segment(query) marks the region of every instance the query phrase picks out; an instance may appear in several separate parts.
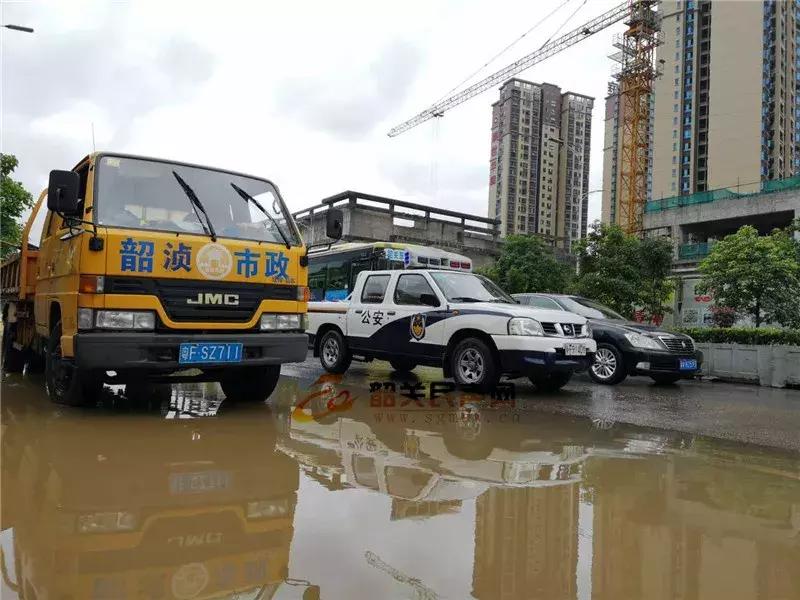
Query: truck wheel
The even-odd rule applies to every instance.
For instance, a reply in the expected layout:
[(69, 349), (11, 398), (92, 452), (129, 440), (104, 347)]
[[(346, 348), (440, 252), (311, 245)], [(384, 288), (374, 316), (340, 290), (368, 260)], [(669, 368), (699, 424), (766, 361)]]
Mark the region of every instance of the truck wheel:
[(538, 390), (545, 392), (554, 392), (559, 390), (571, 380), (572, 372), (568, 371), (566, 372), (555, 372), (532, 376), (529, 378)]
[(400, 358), (394, 358), (389, 361), (391, 366), (395, 371), (402, 372), (409, 372), (413, 370), (417, 365), (416, 363), (408, 359)]
[(480, 339), (470, 337), (459, 342), (450, 355), (451, 369), (456, 385), (460, 387), (465, 386), (473, 386), (480, 390), (488, 390), (495, 386), (499, 379), (499, 375), (493, 353), (487, 344)]
[(332, 329), (326, 332), (321, 339), (319, 354), (321, 364), (325, 370), (331, 373), (340, 374), (345, 372), (349, 367), (352, 361), (352, 357), (348, 348), (346, 342), (340, 332)]
[(13, 344), (16, 332), (16, 324), (9, 323), (4, 320), (3, 325), (2, 348), (2, 368), (5, 373), (22, 373), (25, 365), (25, 353), (15, 348)]
[(619, 350), (614, 345), (603, 343), (598, 345), (593, 365), (589, 368), (589, 376), (597, 383), (609, 385), (615, 385), (625, 379), (627, 375), (623, 357)]
[(272, 393), (277, 385), (280, 375), (280, 365), (269, 365), (262, 367), (255, 367), (236, 371), (231, 378), (220, 381), (220, 385), (227, 399), (236, 402), (264, 402)]
[(47, 345), (47, 351), (45, 363), (45, 377), (48, 394), (53, 403), (71, 406), (83, 406), (95, 403), (102, 389), (102, 380), (78, 369), (72, 359), (66, 359), (62, 356), (61, 345), (62, 324), (59, 320), (51, 330)]

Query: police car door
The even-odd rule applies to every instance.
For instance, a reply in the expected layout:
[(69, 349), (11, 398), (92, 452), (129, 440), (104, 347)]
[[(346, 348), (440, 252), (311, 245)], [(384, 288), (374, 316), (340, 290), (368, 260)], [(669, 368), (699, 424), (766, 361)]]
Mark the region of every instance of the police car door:
[(398, 275), (393, 291), (391, 310), (395, 311), (393, 328), (396, 332), (396, 341), (395, 352), (413, 357), (423, 356), (433, 358), (441, 356), (444, 334), (442, 319), (444, 303), (423, 272), (405, 272)]
[(384, 303), (386, 294), (392, 274), (386, 273), (367, 274), (359, 296), (353, 295), (347, 315), (348, 342), (351, 348), (357, 352), (362, 349), (381, 350), (381, 347), (372, 347), (377, 343), (375, 334), (387, 323), (386, 307)]

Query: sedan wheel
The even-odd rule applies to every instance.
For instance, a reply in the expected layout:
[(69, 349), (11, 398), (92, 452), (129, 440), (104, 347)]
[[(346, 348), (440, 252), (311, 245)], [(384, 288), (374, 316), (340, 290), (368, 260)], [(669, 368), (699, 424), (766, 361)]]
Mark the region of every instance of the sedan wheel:
[(590, 368), (589, 375), (595, 382), (603, 384), (615, 384), (621, 382), (626, 376), (626, 371), (624, 365), (622, 356), (616, 348), (608, 344), (600, 344), (597, 349), (594, 362)]

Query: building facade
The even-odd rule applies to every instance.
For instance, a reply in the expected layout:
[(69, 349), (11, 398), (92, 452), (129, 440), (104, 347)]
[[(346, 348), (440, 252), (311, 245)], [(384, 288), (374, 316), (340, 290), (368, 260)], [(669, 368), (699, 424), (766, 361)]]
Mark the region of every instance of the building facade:
[(589, 179), (589, 155), (591, 136), (591, 115), (594, 99), (577, 93), (561, 91), (559, 87), (549, 83), (538, 84), (514, 78), (506, 82), (500, 89), (500, 99), (493, 104), (488, 216), (500, 221), (501, 235), (524, 234), (537, 234), (554, 238), (561, 247), (569, 248), (571, 241), (586, 236), (587, 198)]

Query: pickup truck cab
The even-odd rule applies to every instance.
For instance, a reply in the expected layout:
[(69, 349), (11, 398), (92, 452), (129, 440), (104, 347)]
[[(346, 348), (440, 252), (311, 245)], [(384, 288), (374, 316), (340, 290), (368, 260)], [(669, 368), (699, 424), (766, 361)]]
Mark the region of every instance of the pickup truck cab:
[(389, 361), (395, 370), (408, 371), (419, 365), (442, 367), (445, 375), (453, 377), (457, 385), (490, 390), (503, 374), (512, 377), (527, 376), (541, 390), (556, 390), (566, 384), (574, 372), (585, 369), (592, 364), (596, 346), (585, 318), (564, 311), (544, 310), (520, 305), (491, 281), (477, 274), (446, 270), (445, 269), (364, 271), (358, 274), (352, 293), (346, 301), (311, 302), (308, 309), (310, 342), (324, 369), (333, 373), (344, 373), (354, 358), (366, 361), (377, 359)]

